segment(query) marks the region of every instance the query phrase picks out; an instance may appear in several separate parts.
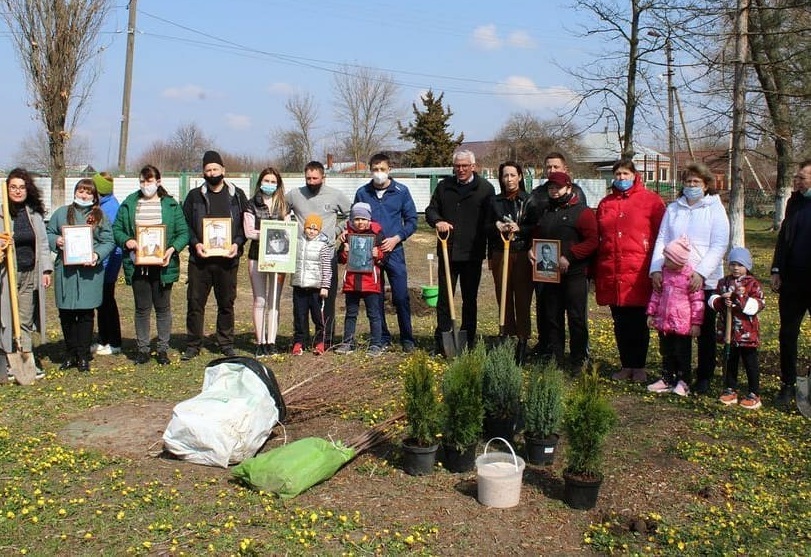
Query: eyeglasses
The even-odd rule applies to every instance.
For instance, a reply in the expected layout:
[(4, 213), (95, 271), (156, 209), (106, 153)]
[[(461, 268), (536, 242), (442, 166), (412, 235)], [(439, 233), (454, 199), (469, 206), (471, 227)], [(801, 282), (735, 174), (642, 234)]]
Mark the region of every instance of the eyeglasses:
[(26, 191), (26, 188), (27, 189), (25, 185), (9, 185), (8, 188), (9, 191), (14, 191), (19, 192)]
[(472, 167), (472, 164), (455, 164), (454, 163), (453, 168), (458, 169), (467, 169)]

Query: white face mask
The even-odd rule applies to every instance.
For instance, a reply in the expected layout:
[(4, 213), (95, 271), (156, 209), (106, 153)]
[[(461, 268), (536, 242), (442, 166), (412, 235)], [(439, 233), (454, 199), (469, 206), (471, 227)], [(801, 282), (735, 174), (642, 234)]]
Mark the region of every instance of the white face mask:
[(86, 200), (82, 199), (75, 195), (73, 203), (79, 207), (84, 207), (82, 208), (91, 207), (93, 204), (93, 199)]
[(157, 192), (158, 188), (158, 184), (153, 182), (148, 183), (143, 183), (140, 188), (143, 195), (147, 198), (152, 198)]
[(373, 172), (372, 177), (373, 180), (376, 185), (383, 185), (388, 179), (388, 173), (380, 171), (378, 172)]

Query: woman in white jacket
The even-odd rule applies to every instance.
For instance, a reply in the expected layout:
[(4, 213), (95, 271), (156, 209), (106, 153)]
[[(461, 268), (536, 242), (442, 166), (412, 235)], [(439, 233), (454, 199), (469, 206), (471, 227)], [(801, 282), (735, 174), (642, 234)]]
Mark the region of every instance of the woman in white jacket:
[[(723, 277), (723, 261), (729, 245), (729, 223), (726, 211), (714, 187), (714, 176), (703, 164), (691, 163), (684, 169), (682, 177), (682, 189), (678, 198), (667, 207), (654, 248), (650, 271), (653, 288), (661, 291), (662, 281), (662, 269), (664, 262), (663, 250), (668, 243), (682, 236), (687, 236), (691, 246), (690, 264), (695, 269), (689, 285), (693, 291), (703, 289), (706, 301), (715, 290), (718, 280)], [(705, 307), (705, 314), (698, 342), (698, 356), (697, 379), (691, 390), (702, 395), (708, 391), (716, 363), (715, 324), (715, 312), (709, 307)]]

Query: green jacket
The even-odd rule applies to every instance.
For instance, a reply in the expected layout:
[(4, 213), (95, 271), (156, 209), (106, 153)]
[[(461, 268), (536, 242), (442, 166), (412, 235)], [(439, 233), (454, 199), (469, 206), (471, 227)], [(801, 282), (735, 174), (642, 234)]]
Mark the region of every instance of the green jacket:
[[(174, 251), (167, 266), (161, 268), (161, 284), (167, 284), (174, 283), (179, 279), (180, 269), (179, 253), (189, 244), (189, 232), (182, 208), (176, 200), (168, 194), (161, 199), (161, 216), (162, 224), (166, 226), (166, 248), (173, 247)], [(136, 237), (135, 222), (137, 203), (141, 195), (140, 189), (129, 195), (121, 204), (115, 221), (113, 225), (113, 232), (115, 243), (122, 248), (124, 254), (123, 259), (123, 266), (126, 283), (131, 284), (135, 270), (134, 253), (125, 247), (127, 241)]]
[[(62, 249), (56, 246), (57, 238), (62, 235), (62, 227), (69, 224), (67, 220), (68, 205), (56, 209), (46, 227), (50, 250), (56, 254), (54, 265), (55, 302), (58, 309), (76, 310), (81, 309), (94, 309), (101, 305), (103, 292), (105, 270), (102, 262), (115, 249), (110, 222), (105, 217), (93, 228), (93, 248), (98, 257), (97, 264), (93, 266), (75, 265), (64, 265)], [(76, 207), (76, 224), (83, 224), (90, 209)]]

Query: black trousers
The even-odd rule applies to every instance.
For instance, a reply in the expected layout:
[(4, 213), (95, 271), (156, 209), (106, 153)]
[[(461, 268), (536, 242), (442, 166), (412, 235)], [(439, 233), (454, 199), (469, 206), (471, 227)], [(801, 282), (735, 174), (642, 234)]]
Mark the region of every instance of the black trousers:
[(674, 386), (680, 379), (689, 385), (691, 376), (692, 356), (692, 345), (693, 339), (690, 335), (665, 334), (659, 333), (660, 350), (663, 368), (663, 378), (669, 385)]
[(742, 361), (747, 375), (748, 387), (748, 391), (759, 396), (759, 365), (757, 348), (751, 347), (741, 347), (731, 346), (727, 366), (725, 380), (725, 387), (738, 391), (738, 383), (739, 361)]
[(59, 317), (65, 343), (66, 353), (66, 359), (79, 359), (90, 360), (90, 349), (93, 337), (94, 317), (95, 309), (59, 309)]
[[(459, 330), (466, 330), (468, 342), (472, 347), (476, 341), (477, 319), (477, 300), (483, 260), (477, 259), (468, 261), (450, 261), (450, 268), (452, 290), (456, 291), (457, 282), (459, 282), (462, 301), (461, 323), (457, 313), (457, 323)], [(452, 327), (449, 300), (446, 283), (446, 275), (441, 252), (439, 255), (438, 276), (439, 294), (436, 308), (437, 324), (434, 335), (437, 348), (442, 346), (442, 332), (451, 331)]]
[(622, 368), (640, 369), (645, 368), (650, 339), (650, 330), (647, 325), (646, 306), (615, 306), (610, 306), (613, 321), (614, 333)]
[(571, 361), (576, 367), (586, 361), (589, 355), (589, 342), (587, 321), (588, 295), (588, 281), (585, 274), (564, 275), (563, 274), (560, 283), (544, 283), (539, 304), (543, 303), (543, 312), (545, 320), (542, 326), (547, 343), (541, 354), (555, 357), (559, 363), (563, 363), (566, 341), (566, 325), (568, 321), (569, 342)]
[(293, 343), (302, 343), (306, 348), (310, 343), (310, 333), (309, 322), (311, 318), (315, 326), (315, 332), (313, 343), (326, 342), (324, 321), (327, 322), (326, 313), (327, 299), (324, 300), (324, 318), (322, 322), (320, 288), (306, 288), (293, 286), (293, 296), (294, 330)]
[(712, 379), (716, 365), (717, 348), (716, 329), (716, 320), (717, 312), (706, 303), (714, 293), (714, 289), (704, 290), (704, 319), (702, 323), (698, 339), (697, 358), (697, 381), (709, 381)]
[(234, 305), (236, 297), (237, 287), (238, 264), (231, 265), (230, 260), (224, 264), (221, 258), (213, 258), (206, 260), (189, 262), (188, 269), (187, 310), (186, 326), (188, 335), (187, 346), (199, 349), (203, 342), (205, 309), (212, 287), (217, 302), (216, 341), (219, 349), (233, 348), (234, 340)]
[(797, 370), (798, 339), (802, 323), (807, 313), (811, 316), (811, 289), (809, 289), (807, 275), (803, 274), (795, 278), (788, 277), (783, 279), (780, 288), (778, 304), (780, 320), (779, 338), (780, 354), (781, 380), (783, 384), (792, 385), (796, 384)]
[(99, 344), (120, 347), (122, 343), (121, 327), (119, 311), (115, 297), (115, 283), (104, 283), (102, 304), (97, 309), (97, 323)]

